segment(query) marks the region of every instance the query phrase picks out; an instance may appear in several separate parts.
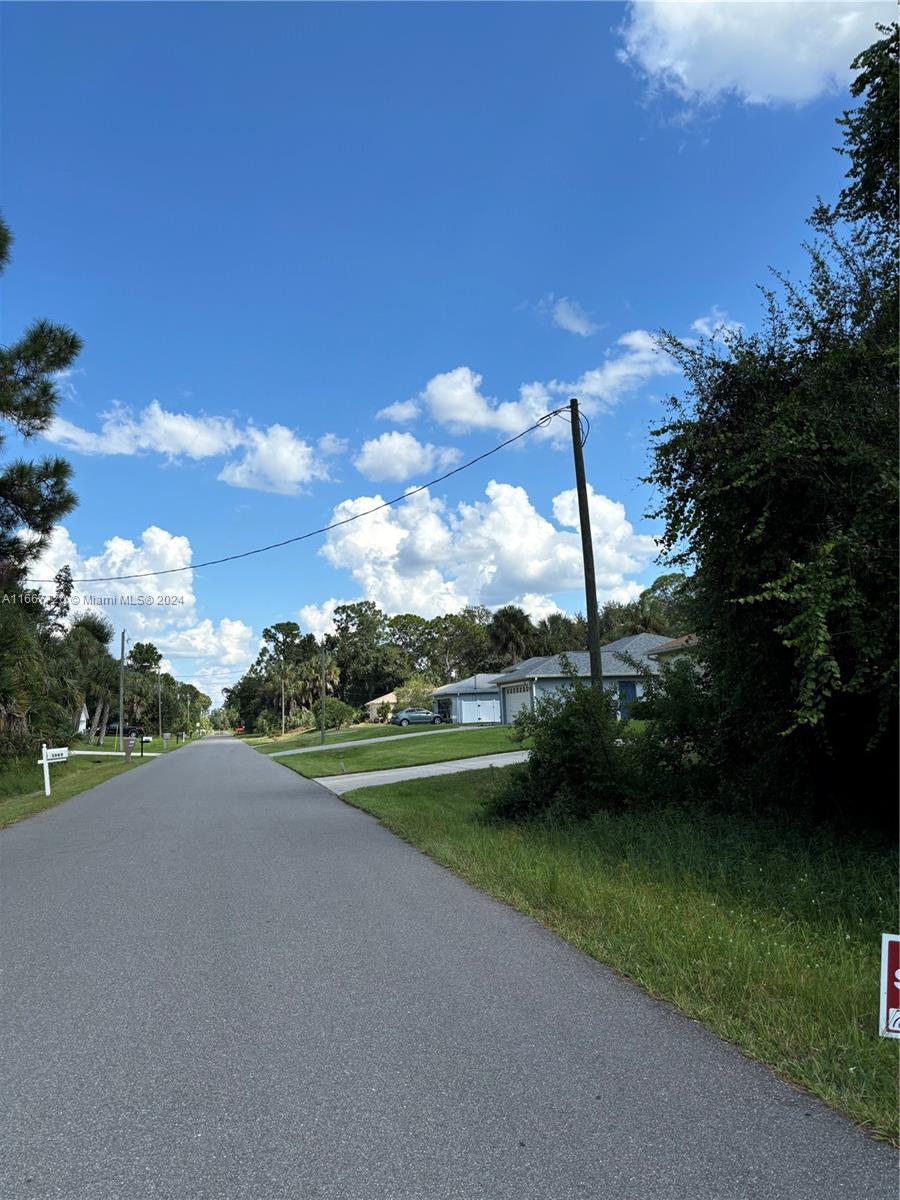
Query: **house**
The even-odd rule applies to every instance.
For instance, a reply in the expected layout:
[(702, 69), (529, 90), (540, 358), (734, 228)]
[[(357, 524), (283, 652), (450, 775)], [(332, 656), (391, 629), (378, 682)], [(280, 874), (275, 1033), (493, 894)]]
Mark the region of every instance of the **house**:
[(364, 706), (368, 714), (368, 721), (377, 723), (381, 721), (382, 717), (379, 711), (380, 707), (384, 704), (389, 704), (392, 710), (397, 701), (395, 692), (390, 692), (367, 702)]
[[(537, 700), (561, 690), (567, 683), (567, 675), (561, 659), (566, 658), (582, 681), (588, 682), (590, 678), (590, 658), (587, 651), (572, 651), (564, 654), (526, 660), (498, 676), (496, 682), (501, 698), (501, 721), (509, 725), (522, 709), (533, 709)], [(632, 702), (643, 694), (645, 680), (659, 671), (659, 665), (650, 653), (672, 640), (661, 635), (643, 633), (619, 639), (601, 647), (601, 662), (605, 688), (617, 692), (620, 716), (626, 716)]]
[(683, 636), (669, 640), (650, 652), (650, 656), (662, 665), (670, 665), (682, 658), (689, 657), (699, 644), (699, 637), (695, 634), (688, 634)]
[(499, 723), (501, 718), (500, 693), (495, 681), (498, 677), (496, 673), (478, 673), (473, 676), (441, 686), (433, 692), (433, 708), (446, 720), (461, 724), (478, 723)]

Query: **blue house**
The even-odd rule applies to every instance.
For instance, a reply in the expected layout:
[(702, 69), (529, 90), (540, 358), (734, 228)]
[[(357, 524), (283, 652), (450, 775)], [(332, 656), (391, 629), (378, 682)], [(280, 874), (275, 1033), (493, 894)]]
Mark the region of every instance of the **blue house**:
[[(501, 721), (509, 725), (522, 709), (533, 710), (536, 702), (542, 697), (557, 692), (566, 686), (568, 681), (561, 658), (566, 658), (582, 681), (590, 681), (590, 659), (587, 651), (572, 651), (565, 654), (529, 659), (498, 675), (494, 681), (500, 693)], [(655, 634), (643, 633), (622, 638), (601, 647), (601, 661), (605, 688), (617, 694), (620, 716), (626, 717), (632, 702), (643, 694), (646, 679), (659, 673), (660, 667), (652, 652), (672, 641), (669, 637)]]

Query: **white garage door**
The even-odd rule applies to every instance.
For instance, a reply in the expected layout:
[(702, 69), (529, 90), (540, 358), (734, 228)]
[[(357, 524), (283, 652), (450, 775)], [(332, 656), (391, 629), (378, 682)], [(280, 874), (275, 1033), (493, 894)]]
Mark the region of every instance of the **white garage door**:
[(530, 686), (526, 684), (513, 685), (504, 689), (506, 708), (506, 722), (510, 724), (521, 709), (529, 709), (531, 705)]
[(461, 704), (461, 719), (463, 723), (496, 723), (500, 721), (500, 699), (483, 698), (485, 699), (462, 699)]

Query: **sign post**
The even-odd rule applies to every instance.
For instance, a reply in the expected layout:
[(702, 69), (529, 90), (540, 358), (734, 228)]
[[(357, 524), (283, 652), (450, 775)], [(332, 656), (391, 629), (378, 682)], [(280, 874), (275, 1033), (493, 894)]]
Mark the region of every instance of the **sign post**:
[(49, 768), (49, 763), (66, 761), (69, 755), (69, 751), (67, 747), (55, 748), (48, 748), (46, 743), (42, 743), (41, 759), (39, 760), (37, 765), (42, 766), (43, 770), (44, 786), (45, 796), (50, 797), (51, 791)]
[(900, 1039), (900, 935), (884, 933), (882, 939), (879, 1036)]

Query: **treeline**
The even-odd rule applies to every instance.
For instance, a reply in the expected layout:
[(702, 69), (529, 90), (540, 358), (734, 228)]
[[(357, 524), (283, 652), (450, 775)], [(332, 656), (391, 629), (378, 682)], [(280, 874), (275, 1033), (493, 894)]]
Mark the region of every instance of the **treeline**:
[[(411, 613), (388, 616), (370, 600), (337, 607), (334, 633), (325, 637), (326, 726), (343, 723), (364, 715), (360, 710), (366, 702), (393, 691), (404, 703), (429, 704), (432, 687), (479, 673), (495, 672), (527, 657), (587, 649), (587, 625), (583, 616), (554, 613), (535, 622), (518, 606), (506, 605), (493, 612), (482, 605), (428, 619)], [(264, 645), (251, 669), (226, 692), (224, 709), (214, 714), (214, 722), (224, 728), (240, 724), (252, 732), (276, 732), (285, 729), (319, 724), (323, 646), (293, 622), (284, 622), (263, 630)], [(660, 577), (632, 603), (608, 602), (599, 611), (601, 638), (605, 643), (633, 633), (654, 632), (676, 636), (690, 630), (690, 581), (678, 572)]]
[(649, 801), (700, 801), (758, 812), (773, 805), (854, 827), (896, 821), (897, 734), (898, 358), (898, 25), (878, 27), (883, 36), (856, 59), (853, 91), (864, 103), (841, 116), (848, 182), (832, 207), (820, 201), (812, 213), (809, 277), (804, 285), (780, 278), (780, 294), (766, 292), (767, 318), (760, 334), (738, 332), (690, 345), (665, 335), (660, 343), (679, 362), (691, 388), (686, 398), (671, 399), (669, 420), (658, 430), (649, 480), (661, 498), (664, 558), (676, 568), (691, 569), (691, 623), (699, 640), (695, 653), (651, 685), (641, 715), (651, 718), (643, 737), (620, 736), (601, 698), (577, 688), (566, 704), (547, 707), (530, 730), (536, 744), (526, 772), (494, 800), (495, 816), (526, 815), (549, 808), (582, 816), (599, 809)]

